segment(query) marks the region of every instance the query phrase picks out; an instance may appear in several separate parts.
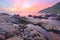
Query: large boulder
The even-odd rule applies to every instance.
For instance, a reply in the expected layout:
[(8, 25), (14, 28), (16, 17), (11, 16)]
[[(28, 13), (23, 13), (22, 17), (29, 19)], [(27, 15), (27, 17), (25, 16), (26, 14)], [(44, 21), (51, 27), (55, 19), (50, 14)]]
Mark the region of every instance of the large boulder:
[[(40, 39), (44, 40), (50, 40), (51, 38), (50, 34), (45, 30), (39, 26), (36, 26), (32, 24), (27, 24), (29, 25), (25, 25), (28, 27), (24, 30), (24, 34), (23, 38), (26, 40), (42, 40)], [(46, 39), (46, 38), (47, 38), (48, 39)]]
[(1, 13), (0, 16), (0, 23), (4, 23), (2, 22), (6, 23), (4, 22), (8, 23), (12, 23), (10, 24), (14, 23), (16, 24), (17, 22), (18, 24), (18, 20), (14, 17), (11, 15), (5, 13)]
[(21, 31), (20, 33), (21, 30), (19, 28), (21, 27), (17, 24), (18, 20), (16, 20), (16, 18), (11, 15), (3, 13), (1, 14), (0, 15), (0, 39), (5, 39), (3, 40), (10, 38), (14, 36), (20, 35)]
[(25, 37), (24, 40), (46, 40), (46, 37), (41, 33), (40, 33), (36, 30), (31, 30), (26, 39)]

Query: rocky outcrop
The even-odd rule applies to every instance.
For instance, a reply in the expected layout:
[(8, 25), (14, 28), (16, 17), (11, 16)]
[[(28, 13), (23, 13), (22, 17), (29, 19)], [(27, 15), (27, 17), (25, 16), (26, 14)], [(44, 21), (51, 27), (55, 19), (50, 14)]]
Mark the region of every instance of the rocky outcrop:
[[(27, 39), (31, 40), (51, 40), (50, 35), (47, 31), (42, 28), (38, 26), (36, 26), (32, 24), (27, 24), (29, 25), (25, 25), (28, 27), (24, 30), (24, 36), (25, 40), (29, 40)], [(46, 39), (46, 38), (47, 38), (48, 39)]]
[(58, 33), (60, 30), (60, 26), (55, 25), (50, 23), (43, 23), (42, 26), (43, 28), (49, 31), (53, 31), (54, 30)]
[[(0, 15), (0, 40), (52, 40), (52, 39), (49, 32), (50, 31), (51, 31), (54, 30), (52, 31), (58, 30), (55, 32), (60, 32), (60, 27), (47, 22), (47, 19), (44, 23), (44, 21), (41, 21), (41, 19), (32, 17), (21, 17), (18, 15), (11, 15), (3, 13), (1, 14)], [(48, 29), (49, 31), (47, 31)]]
[(14, 36), (21, 35), (19, 34), (24, 31), (20, 30), (21, 26), (20, 26), (17, 24), (15, 24), (19, 21), (17, 20), (13, 17), (14, 16), (7, 14), (4, 13), (0, 14), (0, 39), (4, 39), (5, 40)]

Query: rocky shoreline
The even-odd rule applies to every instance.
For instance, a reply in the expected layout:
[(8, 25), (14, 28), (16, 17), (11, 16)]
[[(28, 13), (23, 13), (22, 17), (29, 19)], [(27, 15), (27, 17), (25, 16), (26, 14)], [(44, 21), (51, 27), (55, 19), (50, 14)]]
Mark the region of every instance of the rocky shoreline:
[[(45, 18), (40, 16), (36, 17), (37, 16), (33, 17), (35, 16), (31, 17), (33, 16), (27, 17), (22, 17), (18, 15), (10, 15), (5, 13), (1, 13), (0, 16), (0, 40), (60, 40), (59, 36), (60, 38), (60, 26), (57, 26), (46, 21), (45, 22), (40, 20), (43, 18), (45, 19)], [(56, 16), (56, 19), (60, 20), (59, 19), (60, 16)]]

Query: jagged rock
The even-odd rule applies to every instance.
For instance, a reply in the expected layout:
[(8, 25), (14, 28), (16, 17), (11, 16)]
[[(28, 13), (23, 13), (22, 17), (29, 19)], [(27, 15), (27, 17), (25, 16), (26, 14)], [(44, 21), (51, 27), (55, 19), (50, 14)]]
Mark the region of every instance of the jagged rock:
[(21, 27), (17, 24), (15, 24), (19, 21), (15, 19), (12, 15), (7, 14), (3, 13), (5, 14), (0, 14), (0, 35), (1, 39), (7, 39), (12, 37), (16, 35), (17, 36), (18, 34), (19, 36), (21, 32), (20, 31), (22, 30), (18, 29)]
[(12, 23), (10, 24), (14, 23), (17, 23), (19, 21), (11, 15), (4, 13), (5, 14), (0, 14), (0, 22), (3, 23), (1, 22)]

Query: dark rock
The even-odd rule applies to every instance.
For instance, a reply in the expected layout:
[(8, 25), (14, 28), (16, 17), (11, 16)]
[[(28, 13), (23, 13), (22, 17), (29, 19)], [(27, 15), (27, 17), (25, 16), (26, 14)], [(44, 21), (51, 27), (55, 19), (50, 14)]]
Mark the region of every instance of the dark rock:
[(59, 14), (56, 18), (56, 20), (60, 20), (60, 16)]
[(60, 34), (60, 30), (55, 30), (51, 29), (50, 31), (51, 31), (57, 34)]
[(0, 38), (0, 40), (7, 40), (5, 39), (4, 39)]
[(28, 15), (28, 17), (32, 17), (32, 15)]
[(33, 16), (33, 18), (37, 18), (42, 19), (44, 17), (40, 16)]
[(50, 14), (50, 17), (56, 17), (58, 15), (56, 14), (52, 14), (54, 13)]
[(43, 22), (41, 22), (36, 25), (42, 26)]
[(44, 19), (48, 19), (50, 17), (47, 13), (43, 18)]

